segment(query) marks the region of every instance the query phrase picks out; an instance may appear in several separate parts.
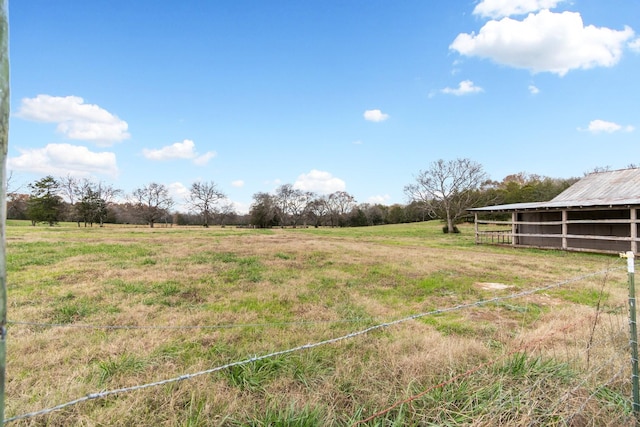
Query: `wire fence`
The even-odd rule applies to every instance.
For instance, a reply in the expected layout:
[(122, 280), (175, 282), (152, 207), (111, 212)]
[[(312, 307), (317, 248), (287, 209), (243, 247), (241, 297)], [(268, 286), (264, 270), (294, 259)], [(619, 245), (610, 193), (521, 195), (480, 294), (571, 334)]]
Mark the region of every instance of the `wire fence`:
[[(612, 346), (612, 335), (619, 335), (623, 333), (624, 326), (610, 324), (607, 330), (600, 332), (595, 331), (599, 312), (548, 332), (542, 337), (525, 342), (503, 353), (500, 357), (483, 362), (419, 392), (399, 400), (367, 417), (359, 417), (358, 413), (353, 415), (353, 425), (373, 424), (386, 425), (381, 419), (400, 408), (411, 417), (420, 417), (421, 409), (417, 403), (436, 390), (440, 391), (473, 377), (476, 373), (491, 369), (505, 369), (504, 364), (520, 354), (533, 354), (537, 352), (541, 355), (546, 343), (559, 338), (571, 340), (570, 331), (580, 325), (593, 328), (588, 342), (580, 346), (581, 351), (564, 357), (565, 363), (588, 365), (592, 353), (597, 350), (610, 355), (595, 367), (580, 371), (588, 373), (574, 380), (566, 392), (553, 402), (545, 401), (544, 409), (548, 416), (561, 412), (559, 408), (571, 404), (573, 408), (571, 413), (573, 418), (580, 418), (582, 412), (599, 393), (610, 392), (606, 388), (610, 383), (622, 381), (628, 376), (626, 365), (620, 366), (620, 361), (628, 352), (627, 344), (620, 346), (618, 340)], [(439, 315), (494, 304), (538, 294), (588, 279), (606, 275), (624, 267), (614, 267), (537, 288), (482, 300), (435, 309), (372, 325), (359, 330), (327, 339), (250, 357), (208, 369), (142, 384), (94, 392), (47, 408), (10, 417), (3, 421), (7, 423), (43, 416), (89, 401), (185, 381), (233, 368), (353, 339), (381, 329), (386, 329), (425, 317)], [(333, 323), (354, 324), (374, 321), (359, 317), (339, 320), (203, 325), (169, 326), (139, 325), (95, 325), (43, 323), (20, 321), (9, 321), (12, 327), (62, 328), (118, 330), (150, 329), (163, 330), (225, 329), (236, 328), (262, 328)], [(532, 383), (523, 392), (532, 401), (544, 399), (541, 383)], [(497, 412), (493, 415), (489, 412), (482, 415), (479, 425), (491, 425), (504, 415)], [(587, 382), (600, 384), (588, 394), (584, 395), (584, 386)], [(631, 420), (631, 415), (627, 411), (620, 417), (625, 422)], [(539, 403), (531, 403), (531, 412), (540, 411)], [(625, 407), (629, 401), (628, 397), (618, 395), (613, 398), (622, 399)], [(549, 373), (548, 377), (542, 376), (542, 381), (555, 373)]]

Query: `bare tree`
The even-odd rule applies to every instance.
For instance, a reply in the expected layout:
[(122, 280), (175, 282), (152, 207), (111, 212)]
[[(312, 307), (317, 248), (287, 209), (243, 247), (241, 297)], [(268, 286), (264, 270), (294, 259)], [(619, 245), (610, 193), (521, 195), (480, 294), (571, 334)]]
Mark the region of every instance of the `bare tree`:
[(237, 214), (234, 205), (230, 202), (220, 205), (220, 208), (216, 210), (215, 216), (218, 218), (218, 221), (221, 226), (225, 226), (226, 221), (229, 220), (233, 221)]
[(61, 195), (69, 205), (73, 206), (77, 200), (82, 197), (78, 197), (79, 195), (81, 183), (79, 179), (75, 177), (70, 174), (63, 177), (59, 177), (57, 181), (58, 181), (60, 185), (59, 190)]
[(299, 221), (303, 218), (309, 204), (310, 204), (314, 197), (313, 193), (294, 188), (292, 184), (284, 184), (277, 188), (274, 199), (278, 208), (278, 213), (280, 217), (280, 221), (281, 225), (287, 225), (288, 221), (294, 227), (298, 225)]
[(204, 227), (209, 227), (210, 220), (214, 214), (218, 212), (217, 204), (226, 198), (226, 195), (218, 189), (216, 184), (212, 181), (210, 182), (194, 182), (191, 187), (187, 202), (191, 208), (200, 215), (202, 216)]
[(341, 226), (344, 222), (347, 214), (357, 205), (354, 197), (345, 191), (338, 191), (330, 194), (324, 199), (327, 205), (331, 226)]
[(174, 203), (166, 186), (156, 183), (151, 183), (133, 191), (131, 195), (132, 203), (135, 207), (138, 217), (148, 223), (150, 228), (153, 228), (155, 223), (168, 214), (170, 209)]
[(306, 213), (308, 219), (316, 228), (323, 224), (323, 222), (328, 215), (328, 206), (326, 200), (326, 196), (320, 196), (312, 200), (308, 205)]
[(480, 189), (488, 179), (488, 175), (484, 171), (481, 165), (469, 159), (458, 159), (447, 162), (441, 159), (432, 163), (427, 170), (420, 171), (416, 179), (416, 183), (405, 186), (404, 191), (411, 201), (416, 201), (424, 204), (431, 218), (440, 218), (446, 220), (448, 232), (456, 232), (455, 223), (466, 213), (466, 209), (473, 206), (482, 196)]

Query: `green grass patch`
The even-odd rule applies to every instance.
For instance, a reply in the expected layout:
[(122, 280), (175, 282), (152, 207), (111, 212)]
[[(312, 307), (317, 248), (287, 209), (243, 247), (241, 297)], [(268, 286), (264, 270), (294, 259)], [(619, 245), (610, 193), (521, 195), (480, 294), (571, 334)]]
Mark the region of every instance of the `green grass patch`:
[(466, 320), (458, 314), (450, 313), (445, 313), (443, 314), (437, 314), (429, 316), (425, 316), (420, 319), (423, 323), (433, 326), (438, 331), (444, 335), (473, 336), (477, 334), (478, 330), (482, 325), (474, 324)]
[(149, 364), (145, 359), (129, 353), (124, 354), (119, 356), (96, 362), (97, 380), (98, 384), (102, 386), (108, 383), (113, 379), (123, 377), (132, 376), (143, 372)]
[(177, 295), (181, 293), (182, 289), (182, 285), (175, 281), (172, 280), (168, 281), (160, 282), (152, 285), (153, 289), (157, 292), (162, 296), (167, 297)]
[(606, 303), (609, 297), (609, 293), (591, 288), (579, 288), (577, 289), (560, 289), (549, 291), (550, 295), (557, 297), (569, 302), (585, 305), (592, 307), (601, 306)]
[(254, 391), (263, 391), (267, 384), (272, 380), (280, 375), (286, 365), (285, 359), (277, 357), (272, 357), (230, 367), (224, 373), (230, 384), (242, 390)]
[(129, 295), (142, 294), (146, 294), (151, 291), (151, 287), (145, 283), (136, 281), (134, 282), (127, 281), (120, 279), (112, 279), (105, 282), (105, 285), (115, 287), (118, 292)]
[(282, 252), (277, 252), (274, 256), (279, 259), (286, 260), (290, 260), (295, 259), (295, 255)]
[(457, 272), (451, 271), (439, 271), (420, 280), (417, 285), (426, 295), (436, 295), (440, 296), (455, 295), (463, 295), (473, 293), (472, 283), (474, 282), (474, 277), (466, 277)]
[(98, 307), (95, 300), (85, 297), (75, 297), (72, 293), (68, 293), (58, 298), (58, 302), (54, 304), (54, 308), (51, 317), (54, 323), (68, 324), (80, 321), (98, 312)]
[(15, 272), (36, 266), (51, 266), (71, 258), (80, 257), (77, 264), (99, 261), (103, 261), (112, 266), (123, 266), (142, 262), (137, 260), (146, 259), (153, 254), (153, 250), (144, 245), (136, 244), (118, 244), (75, 242), (52, 242), (41, 241), (37, 242), (10, 242), (7, 246), (7, 272)]
[(267, 407), (262, 413), (244, 420), (231, 419), (227, 420), (230, 426), (267, 427), (315, 427), (325, 425), (324, 416), (324, 410), (317, 407), (306, 406), (298, 407), (294, 401), (288, 406), (284, 407), (274, 404)]

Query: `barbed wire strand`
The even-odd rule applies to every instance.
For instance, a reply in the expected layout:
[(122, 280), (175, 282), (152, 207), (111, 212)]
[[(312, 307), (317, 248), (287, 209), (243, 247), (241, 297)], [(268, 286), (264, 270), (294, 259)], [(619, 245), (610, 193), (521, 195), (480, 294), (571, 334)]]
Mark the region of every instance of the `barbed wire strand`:
[(388, 322), (382, 323), (354, 332), (341, 336), (284, 350), (274, 352), (259, 356), (256, 356), (198, 372), (140, 385), (92, 393), (65, 403), (48, 408), (11, 417), (4, 420), (5, 423), (52, 413), (80, 403), (110, 396), (178, 382), (213, 373), (233, 367), (247, 364), (270, 358), (284, 355), (321, 346), (335, 343), (357, 337), (379, 329), (386, 328), (423, 317), (475, 307), (505, 300), (519, 298), (570, 284), (624, 267), (615, 267), (583, 275), (560, 282), (545, 286), (509, 295), (459, 305), (442, 309), (438, 309), (409, 316)]

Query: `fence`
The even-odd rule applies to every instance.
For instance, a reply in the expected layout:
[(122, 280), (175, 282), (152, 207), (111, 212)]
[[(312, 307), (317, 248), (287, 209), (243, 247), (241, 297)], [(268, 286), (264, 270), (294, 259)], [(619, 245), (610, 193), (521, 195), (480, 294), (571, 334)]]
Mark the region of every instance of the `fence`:
[(483, 230), (477, 232), (476, 243), (479, 244), (512, 244), (513, 238), (513, 234), (511, 230)]
[[(533, 424), (545, 423), (590, 425), (588, 419), (608, 419), (611, 425), (629, 425), (633, 420), (630, 394), (629, 349), (623, 307), (617, 307), (606, 313), (598, 306), (579, 317), (536, 335), (522, 334), (519, 344), (509, 348), (503, 348), (500, 354), (457, 372), (455, 367), (451, 366), (451, 374), (418, 392), (407, 386), (405, 394), (385, 408), (374, 408), (368, 416), (358, 409), (348, 416), (351, 424), (384, 425), (392, 420), (444, 422), (464, 424), (474, 420), (475, 424), (487, 425), (521, 423), (524, 419)], [(6, 419), (6, 423), (46, 416), (86, 402), (176, 383), (182, 383), (203, 376), (301, 352), (310, 352), (322, 347), (369, 335), (375, 331), (386, 330), (391, 334), (401, 332), (400, 327), (422, 319), (490, 306), (518, 310), (516, 306), (508, 303), (528, 297), (544, 297), (546, 293), (599, 277), (603, 278), (603, 291), (609, 273), (623, 268), (618, 267), (529, 290), (453, 306), (440, 308), (373, 325), (359, 330), (327, 339), (224, 364), (216, 367), (152, 382), (96, 392), (39, 410), (13, 416)], [(97, 329), (107, 331), (149, 329), (174, 330), (249, 328), (281, 328), (296, 325), (316, 326), (322, 322), (281, 322), (254, 324), (191, 326), (151, 326), (44, 324), (10, 321), (11, 328), (26, 328), (32, 331), (56, 328), (73, 328), (78, 330)], [(522, 384), (518, 384), (516, 395), (501, 394), (493, 382), (486, 385), (484, 373), (489, 371), (505, 378), (518, 378)], [(548, 388), (544, 382), (556, 382), (562, 386), (560, 395), (547, 397)], [(359, 323), (366, 319), (355, 318), (339, 320), (342, 324)], [(433, 400), (438, 401), (436, 415), (428, 403)], [(513, 408), (501, 410), (505, 405), (518, 406), (517, 410)], [(34, 338), (26, 332), (17, 337)], [(556, 346), (557, 341), (567, 341), (567, 345)]]

